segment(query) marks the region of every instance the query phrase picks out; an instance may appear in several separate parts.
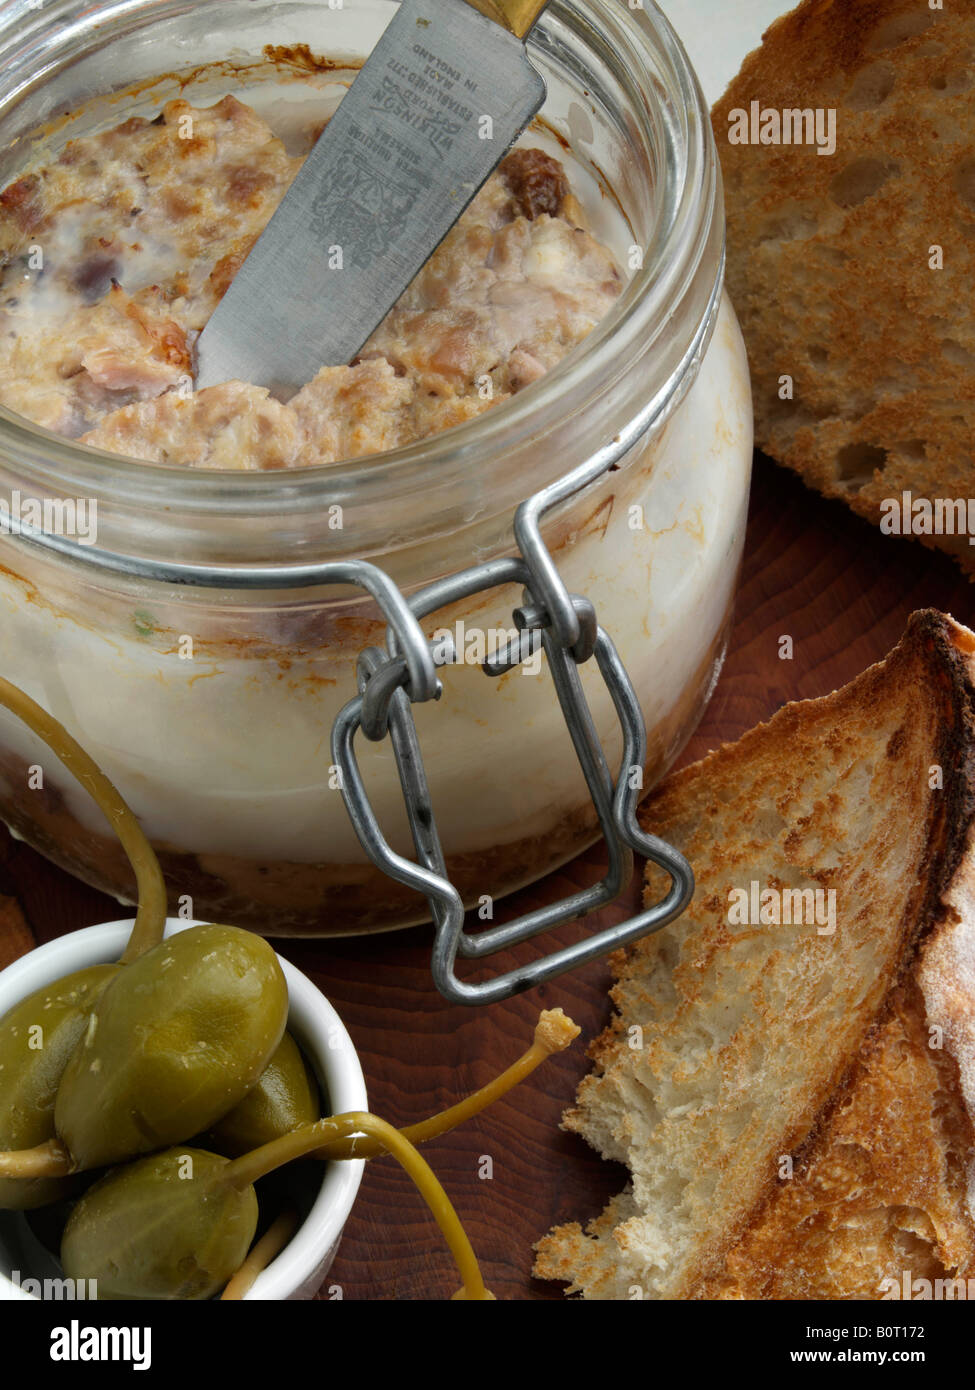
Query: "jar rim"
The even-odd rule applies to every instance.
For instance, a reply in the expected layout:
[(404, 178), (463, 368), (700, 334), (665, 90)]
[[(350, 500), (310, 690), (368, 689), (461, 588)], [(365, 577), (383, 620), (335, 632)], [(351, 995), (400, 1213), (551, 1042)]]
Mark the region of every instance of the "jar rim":
[[(652, 401), (654, 418), (665, 415), (687, 388), (687, 358), (700, 360), (713, 321), (723, 279), (721, 183), (705, 98), (679, 38), (653, 0), (636, 7), (599, 5), (595, 0), (552, 0), (538, 27), (563, 24), (616, 65), (612, 75), (625, 86), (648, 139), (664, 98), (669, 102), (666, 157), (658, 162), (658, 204), (669, 209), (665, 223), (653, 229), (650, 253), (634, 272), (616, 303), (570, 354), (524, 392), (460, 425), (386, 452), (305, 468), (241, 473), (146, 462), (105, 453), (53, 433), (0, 406), (0, 439), (37, 483), (110, 503), (122, 494), (127, 505), (164, 506), (167, 513), (226, 513), (243, 520), (295, 513), (337, 502), (352, 505), (366, 495), (373, 503), (415, 495), (422, 488), (434, 518), (439, 504), (455, 508), (457, 490), (474, 470), (520, 446), (539, 450), (556, 427), (583, 426), (597, 401), (637, 364), (644, 368), (641, 407)], [(519, 496), (502, 500), (479, 488), (484, 505), (511, 506), (568, 471), (555, 449), (548, 472), (533, 474)], [(684, 332), (665, 361), (653, 351), (668, 328), (673, 332), (682, 305), (687, 311)], [(55, 550), (97, 563), (95, 549), (61, 537)], [(691, 293), (717, 229), (720, 237), (716, 264)], [(652, 91), (652, 72), (665, 91)], [(438, 534), (434, 520), (424, 538)]]

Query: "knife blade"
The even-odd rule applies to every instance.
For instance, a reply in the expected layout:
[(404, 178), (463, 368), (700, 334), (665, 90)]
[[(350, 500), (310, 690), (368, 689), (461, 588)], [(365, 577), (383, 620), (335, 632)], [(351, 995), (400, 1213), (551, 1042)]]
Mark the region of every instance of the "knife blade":
[(348, 364), (393, 306), (545, 100), (545, 82), (528, 57), (524, 39), (548, 0), (403, 0), (197, 340), (196, 390), (234, 378), (266, 387), (283, 397), (312, 379), (322, 366)]

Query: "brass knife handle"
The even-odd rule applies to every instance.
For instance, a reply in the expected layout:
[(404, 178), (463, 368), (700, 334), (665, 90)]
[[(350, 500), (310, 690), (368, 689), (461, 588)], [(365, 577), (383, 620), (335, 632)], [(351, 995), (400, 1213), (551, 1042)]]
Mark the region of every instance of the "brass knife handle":
[(549, 0), (464, 0), (481, 13), (518, 37), (524, 39), (531, 29)]

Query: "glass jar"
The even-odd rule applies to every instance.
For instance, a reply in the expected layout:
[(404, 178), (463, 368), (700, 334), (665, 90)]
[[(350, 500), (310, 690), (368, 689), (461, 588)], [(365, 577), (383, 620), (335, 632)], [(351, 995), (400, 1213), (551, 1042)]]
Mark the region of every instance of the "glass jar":
[[(328, 747), (334, 715), (355, 692), (354, 658), (384, 635), (375, 607), (349, 589), (270, 590), (168, 584), (160, 568), (170, 561), (212, 568), (369, 558), (407, 591), (481, 560), (512, 553), (515, 506), (646, 417), (652, 421), (614, 470), (548, 517), (542, 532), (570, 591), (587, 595), (620, 651), (641, 701), (649, 735), (645, 787), (665, 773), (698, 721), (721, 668), (744, 534), (752, 449), (750, 392), (743, 343), (722, 287), (724, 233), (720, 177), (706, 108), (686, 56), (658, 10), (610, 0), (554, 0), (533, 33), (529, 51), (549, 84), (546, 105), (529, 138), (562, 157), (595, 231), (630, 277), (616, 306), (571, 356), (519, 396), (457, 428), (386, 454), (289, 473), (225, 474), (104, 457), (0, 409), (0, 499), (81, 499), (97, 506), (97, 536), (0, 537), (0, 670), (60, 718), (117, 783), (160, 852), (176, 912), (237, 922), (272, 935), (371, 932), (426, 919), (426, 903), (372, 868), (346, 817)], [(394, 10), (385, 0), (291, 0), (127, 0), (89, 4), (5, 5), (0, 24), (0, 179), (4, 183), (68, 139), (156, 109), (176, 94), (202, 106), (232, 90), (267, 117), (334, 102)], [(592, 841), (597, 825), (548, 674), (533, 663), (491, 680), (472, 662), (492, 633), (511, 630), (518, 590), (484, 593), (426, 620), (425, 631), (459, 634), (471, 660), (445, 670), (443, 699), (414, 709), (450, 875), (467, 902), (497, 897), (550, 871)], [(0, 719), (0, 812), (14, 832), (79, 877), (125, 900), (133, 889), (122, 856), (97, 811), (10, 717)], [(360, 749), (367, 792), (394, 847), (409, 853), (408, 827), (389, 746)], [(610, 760), (621, 753), (613, 709), (596, 673), (583, 666), (582, 680)]]

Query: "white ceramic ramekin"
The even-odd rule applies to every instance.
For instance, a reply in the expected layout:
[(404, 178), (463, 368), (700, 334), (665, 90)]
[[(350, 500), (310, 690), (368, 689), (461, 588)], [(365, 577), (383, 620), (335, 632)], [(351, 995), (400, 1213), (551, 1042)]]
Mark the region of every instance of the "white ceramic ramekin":
[[(344, 1226), (354, 1204), (364, 1165), (361, 1159), (323, 1164), (321, 1187), (307, 1216), (286, 1247), (255, 1282), (245, 1297), (249, 1300), (280, 1300), (310, 1298), (318, 1290), (334, 1258)], [(279, 957), (289, 990), (289, 1028), (314, 1069), (334, 1114), (368, 1109), (365, 1082), (355, 1049), (337, 1013), (317, 988), (291, 964)], [(68, 974), (91, 965), (116, 961), (124, 948), (132, 925), (131, 919), (103, 924), (72, 932), (34, 950), (0, 972), (0, 1018), (28, 994)], [(54, 1261), (34, 1239), (21, 1212), (0, 1212), (0, 1300), (35, 1298), (10, 1279), (16, 1269), (22, 1278), (55, 1278), (59, 1271)], [(187, 929), (197, 923), (169, 919), (166, 935)]]

